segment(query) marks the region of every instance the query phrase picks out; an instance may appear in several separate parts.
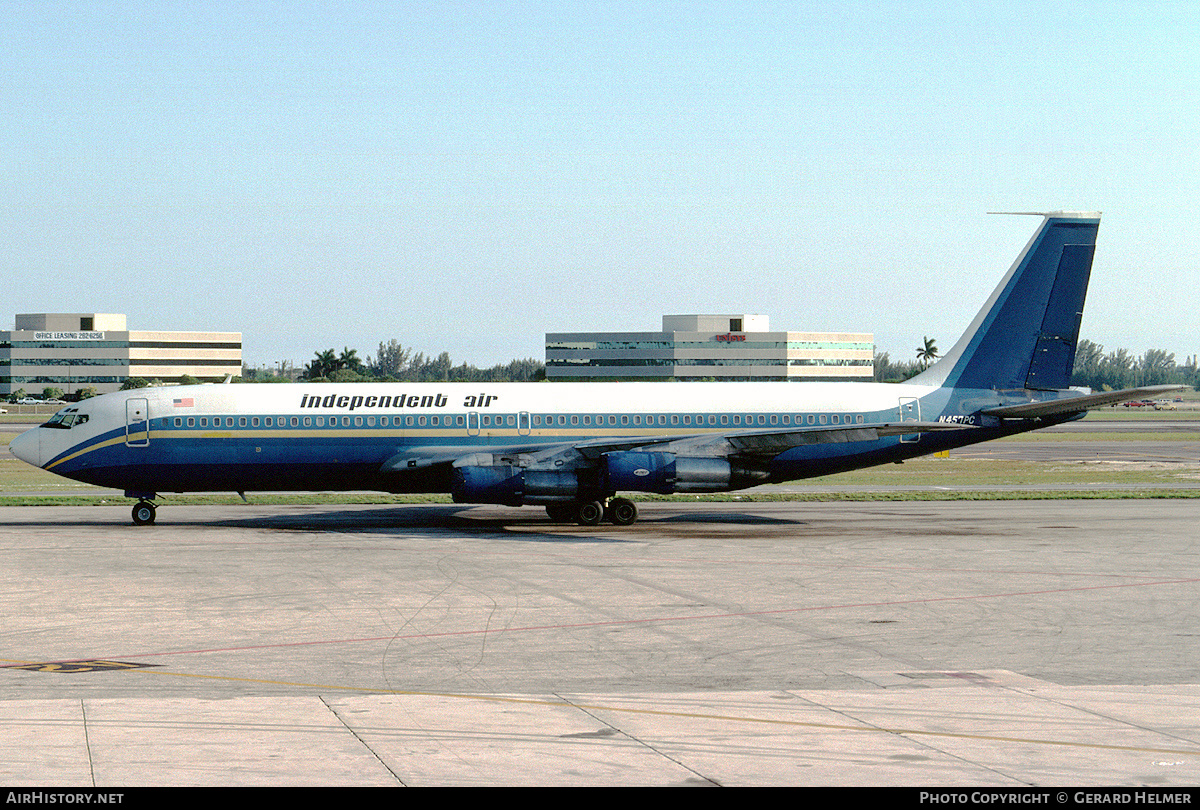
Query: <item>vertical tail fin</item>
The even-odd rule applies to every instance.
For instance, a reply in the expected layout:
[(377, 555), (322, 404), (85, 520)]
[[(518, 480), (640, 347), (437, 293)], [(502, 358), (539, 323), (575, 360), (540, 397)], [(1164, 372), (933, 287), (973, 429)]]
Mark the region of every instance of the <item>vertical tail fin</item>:
[(1042, 214), (1044, 221), (962, 337), (942, 359), (926, 371), (911, 379), (910, 383), (962, 388), (989, 389), (1063, 389), (1069, 386), (1100, 217), (1099, 213), (1054, 212)]

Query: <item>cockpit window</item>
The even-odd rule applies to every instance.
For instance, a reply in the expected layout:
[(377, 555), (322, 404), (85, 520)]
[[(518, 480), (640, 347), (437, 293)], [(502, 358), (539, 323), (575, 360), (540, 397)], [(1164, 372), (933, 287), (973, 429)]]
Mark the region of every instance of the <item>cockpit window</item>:
[(69, 429), (87, 422), (90, 417), (86, 414), (82, 414), (78, 413), (78, 408), (67, 408), (56, 413), (46, 422), (41, 425), (43, 427), (59, 429)]

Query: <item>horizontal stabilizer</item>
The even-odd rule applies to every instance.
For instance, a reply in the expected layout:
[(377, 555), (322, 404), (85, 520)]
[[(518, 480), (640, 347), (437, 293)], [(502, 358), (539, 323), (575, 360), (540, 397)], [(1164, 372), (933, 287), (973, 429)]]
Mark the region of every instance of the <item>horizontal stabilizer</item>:
[(1161, 385), (1136, 388), (1056, 399), (1003, 406), (984, 410), (982, 414), (1003, 418), (1032, 418), (1077, 413), (1101, 406), (1110, 405), (1132, 400), (1147, 398), (1173, 391), (1184, 390), (1188, 386), (1168, 385)]

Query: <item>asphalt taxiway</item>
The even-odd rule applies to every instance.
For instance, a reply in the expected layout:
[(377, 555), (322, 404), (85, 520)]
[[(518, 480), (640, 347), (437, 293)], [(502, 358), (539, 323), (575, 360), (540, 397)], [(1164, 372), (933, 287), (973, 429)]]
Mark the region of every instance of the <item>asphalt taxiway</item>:
[(438, 506), (163, 506), (155, 526), (133, 528), (126, 507), (0, 507), (3, 665), (0, 676), (0, 782), (6, 786), (598, 784), (715, 785), (1196, 785), (1200, 780), (1200, 569), (1196, 500), (889, 503), (645, 504), (641, 521), (630, 528), (555, 526), (538, 509)]

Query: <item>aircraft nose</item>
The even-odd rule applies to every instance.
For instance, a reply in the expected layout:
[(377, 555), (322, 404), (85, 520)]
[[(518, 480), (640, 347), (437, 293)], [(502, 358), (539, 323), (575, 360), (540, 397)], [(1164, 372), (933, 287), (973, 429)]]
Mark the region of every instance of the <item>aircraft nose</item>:
[(13, 455), (26, 462), (38, 467), (42, 467), (40, 431), (37, 427), (19, 435), (10, 442), (9, 448)]

